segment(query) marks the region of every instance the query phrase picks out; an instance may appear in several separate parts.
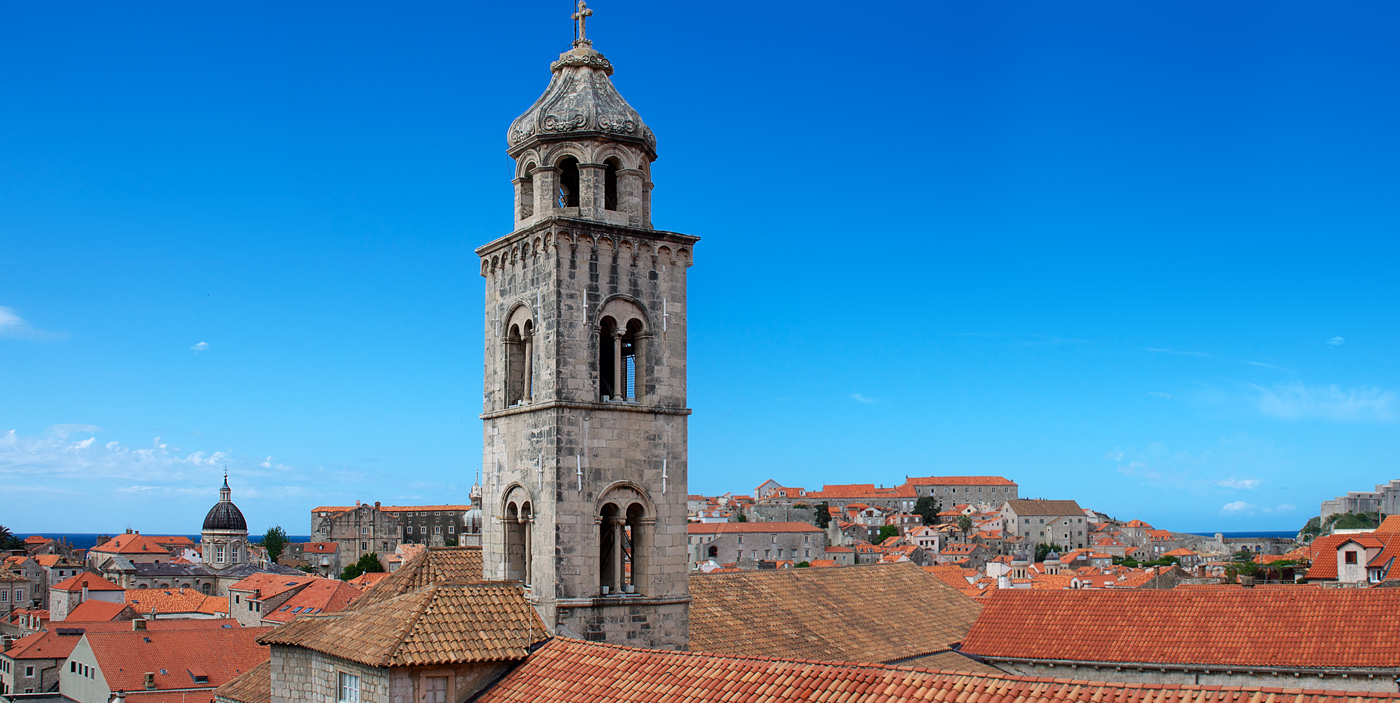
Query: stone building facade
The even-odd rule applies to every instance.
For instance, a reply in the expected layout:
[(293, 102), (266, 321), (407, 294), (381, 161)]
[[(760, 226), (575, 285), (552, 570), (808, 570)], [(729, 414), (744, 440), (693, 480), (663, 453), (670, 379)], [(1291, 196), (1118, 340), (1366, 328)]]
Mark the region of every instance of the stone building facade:
[(1090, 529), (1084, 512), (1074, 500), (1036, 500), (1009, 500), (1002, 505), (1001, 512), (1007, 534), (1026, 538), (1032, 544), (1056, 544), (1066, 548), (1084, 548), (1089, 540)]
[(736, 563), (742, 568), (756, 568), (759, 561), (790, 561), (799, 562), (828, 558), (826, 554), (827, 541), (825, 532), (811, 524), (798, 522), (692, 523), (688, 526), (691, 565), (712, 561), (722, 564)]
[(341, 564), (347, 566), (355, 563), (365, 554), (374, 553), (383, 559), (394, 552), (401, 542), (399, 521), (389, 513), (383, 511), (379, 502), (372, 504), (358, 502), (353, 508), (319, 508), (312, 513), (312, 542), (335, 543), (337, 555)]
[(1321, 503), (1320, 517), (1324, 521), (1333, 514), (1354, 513), (1369, 513), (1380, 512), (1387, 515), (1400, 514), (1400, 479), (1394, 479), (1385, 484), (1376, 485), (1374, 491), (1349, 492), (1345, 495)]
[(486, 579), (522, 581), (550, 630), (601, 641), (646, 647), (685, 648), (688, 629), (687, 535), (686, 278), (697, 238), (651, 227), (651, 164), (657, 156), (655, 136), (611, 84), (612, 64), (581, 35), (573, 47), (550, 66), (553, 76), (543, 95), (508, 128), (508, 153), (515, 161), (515, 231), (478, 249), (486, 291), (483, 421), (483, 568)]

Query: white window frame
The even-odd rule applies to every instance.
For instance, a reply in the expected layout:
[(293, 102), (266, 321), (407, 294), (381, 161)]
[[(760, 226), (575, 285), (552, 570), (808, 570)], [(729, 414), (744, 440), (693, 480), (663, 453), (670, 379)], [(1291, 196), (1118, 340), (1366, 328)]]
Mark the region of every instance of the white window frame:
[(359, 703), (360, 699), (360, 676), (342, 671), (338, 673), (338, 680), (337, 699), (338, 703)]

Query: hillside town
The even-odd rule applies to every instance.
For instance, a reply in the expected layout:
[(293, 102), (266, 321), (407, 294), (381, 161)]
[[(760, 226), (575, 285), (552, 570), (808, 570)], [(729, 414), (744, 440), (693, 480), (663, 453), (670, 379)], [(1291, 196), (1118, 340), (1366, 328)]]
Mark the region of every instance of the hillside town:
[[(917, 476), (884, 476), (873, 459), (835, 476), (859, 483), (804, 485), (799, 462), (762, 468), (772, 474), (752, 489), (691, 471), (689, 279), (701, 238), (652, 225), (658, 137), (612, 82), (614, 66), (589, 39), (591, 9), (580, 0), (573, 7), (574, 39), (554, 60), (536, 62), (544, 92), (508, 125), (498, 185), (503, 229), (466, 255), (468, 280), (481, 276), (482, 354), (481, 455), (443, 470), (477, 478), (414, 494), (349, 488), (327, 471), (306, 491), (274, 496), (272, 456), (244, 474), (198, 456), (168, 472), (184, 497), (197, 490), (203, 521), (164, 535), (147, 529), (173, 517), (120, 507), (134, 492), (101, 496), (133, 526), (78, 545), (79, 531), (30, 534), (31, 524), (0, 530), (0, 703), (817, 703), (1400, 703), (1400, 479), (1325, 501), (1294, 537), (1183, 533), (1099, 503), (1119, 494), (1040, 493), (1050, 471), (1025, 481), (920, 464)], [(56, 431), (68, 452), (48, 465), (25, 457), (25, 480), (37, 480), (94, 443)], [(293, 535), (270, 519), (273, 500), (296, 502)], [(850, 129), (824, 105), (788, 110)], [(782, 160), (762, 152), (747, 159), (716, 153), (713, 160), (768, 166)], [(930, 169), (902, 168), (892, 195), (928, 188), (903, 173)], [(44, 515), (57, 522), (90, 519), (61, 504)], [(733, 99), (724, 93), (686, 101), (688, 111)], [(7, 490), (0, 507), (13, 507), (33, 494)], [(769, 188), (773, 178), (745, 175), (744, 188)], [(1147, 348), (1194, 361), (1210, 354)], [(167, 448), (158, 440), (135, 460), (144, 462)], [(689, 491), (716, 485), (737, 490), (713, 496)], [(1231, 364), (1290, 371), (1270, 363)]]

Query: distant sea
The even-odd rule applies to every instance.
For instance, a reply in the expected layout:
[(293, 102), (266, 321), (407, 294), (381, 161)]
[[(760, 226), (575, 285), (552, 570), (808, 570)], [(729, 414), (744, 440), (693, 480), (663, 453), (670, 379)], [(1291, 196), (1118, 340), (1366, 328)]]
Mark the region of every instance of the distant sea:
[[(96, 540), (100, 533), (15, 533), (21, 539), (37, 534), (52, 539), (66, 538), (68, 542), (76, 548), (89, 549), (96, 545)], [(288, 535), (288, 542), (308, 542), (310, 536)], [(262, 535), (249, 535), (249, 541), (256, 544), (262, 541)], [(201, 538), (200, 534), (184, 535), (197, 544)], [(149, 533), (155, 536), (179, 536), (175, 535), (157, 533)], [(108, 537), (114, 537), (125, 532), (108, 533)]]
[[(1240, 532), (1224, 532), (1220, 533), (1226, 538), (1295, 538), (1299, 532), (1294, 530), (1292, 531), (1262, 531)], [(1214, 537), (1215, 533), (1186, 533), (1210, 537)]]

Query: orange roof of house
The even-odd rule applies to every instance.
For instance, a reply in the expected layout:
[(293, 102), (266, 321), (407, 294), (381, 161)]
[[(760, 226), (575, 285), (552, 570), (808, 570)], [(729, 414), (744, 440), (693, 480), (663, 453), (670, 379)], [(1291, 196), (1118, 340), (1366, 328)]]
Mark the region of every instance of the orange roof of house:
[(56, 590), (68, 592), (77, 592), (82, 590), (85, 585), (89, 591), (123, 591), (123, 588), (90, 572), (83, 572), (53, 585), (52, 590)]
[(328, 554), (337, 552), (337, 544), (333, 542), (309, 542), (302, 545), (302, 550), (304, 554)]
[(916, 477), (908, 478), (906, 483), (915, 486), (943, 486), (960, 485), (995, 486), (1016, 486), (1014, 482), (1002, 477), (994, 476), (932, 476), (928, 477)]
[(1151, 525), (1140, 520), (1135, 519), (1123, 525), (1124, 527), (1135, 528), (1139, 528), (1152, 529)]
[(798, 522), (736, 522), (732, 523), (688, 523), (688, 534), (718, 534), (741, 533), (802, 533), (806, 532), (821, 533), (821, 529), (808, 523)]
[(1379, 534), (1389, 534), (1400, 533), (1400, 515), (1392, 515), (1387, 517), (1375, 528), (1374, 533)]
[(839, 566), (835, 560), (827, 559), (817, 559), (809, 561), (809, 566), (813, 568), (826, 568)]
[(481, 703), (578, 703), (601, 700), (636, 703), (664, 700), (680, 703), (795, 703), (807, 701), (840, 701), (844, 703), (905, 703), (913, 701), (937, 701), (1047, 703), (1128, 703), (1189, 700), (1193, 703), (1238, 703), (1255, 700), (1283, 703), (1389, 703), (1400, 700), (1400, 694), (1271, 688), (1252, 688), (1140, 683), (1110, 683), (978, 673), (986, 668), (957, 654), (934, 661), (940, 669), (683, 652), (648, 650), (555, 637), (475, 699)]
[(143, 554), (168, 554), (170, 550), (162, 544), (166, 538), (158, 538), (134, 533), (118, 535), (107, 542), (92, 548), (92, 552), (108, 554), (138, 555)]
[(962, 650), (975, 656), (1098, 662), (1211, 665), (1215, 666), (1388, 668), (1400, 666), (1400, 627), (1377, 627), (1400, 609), (1400, 589), (1257, 588), (1253, 589), (1206, 589), (1067, 591), (1003, 590), (994, 595), (963, 642)]
[(101, 622), (117, 620), (123, 616), (129, 606), (125, 603), (115, 603), (93, 599), (89, 599), (73, 608), (65, 620)]
[(913, 498), (917, 497), (912, 487), (907, 484), (895, 487), (883, 488), (877, 488), (872, 484), (841, 484), (839, 485), (824, 485), (821, 491), (809, 491), (806, 496), (813, 499), (876, 498)]
[(318, 580), (325, 580), (315, 576), (305, 575), (289, 575), (257, 573), (228, 586), (228, 590), (247, 591), (257, 592), (252, 598), (264, 600), (300, 587), (308, 583)]
[[(316, 579), (299, 592), (291, 597), (274, 611), (263, 616), (264, 622), (290, 622), (300, 616), (317, 614), (338, 612), (364, 592), (358, 587), (349, 583), (331, 579)], [(381, 577), (388, 576), (387, 572), (382, 572)]]
[(372, 586), (380, 580), (389, 576), (390, 572), (366, 572), (347, 582), (358, 586)]
[(854, 553), (854, 550), (849, 547), (841, 546), (829, 546), (825, 548), (825, 553)]
[(1338, 534), (1316, 537), (1308, 546), (1310, 553), (1311, 567), (1307, 574), (1307, 579), (1337, 579), (1337, 569), (1336, 550), (1344, 543), (1359, 535)]
[(26, 545), (43, 545), (53, 540), (39, 535), (32, 535), (27, 537), (23, 540)]
[[(269, 659), (269, 648), (256, 643), (257, 637), (270, 632), (272, 628), (219, 627), (203, 629), (158, 630), (89, 633), (87, 637), (98, 665), (110, 690), (145, 691), (145, 672), (154, 672), (156, 690), (214, 688)], [(207, 676), (207, 682), (195, 682), (195, 675)]]
[[(177, 588), (157, 589), (128, 589), (125, 594), (125, 601), (139, 615), (146, 615), (154, 610), (157, 614), (227, 612), (227, 597), (208, 596), (193, 588)], [(211, 601), (222, 602), (222, 611), (216, 606), (206, 605)]]
[[(5, 655), (14, 659), (66, 659), (85, 633), (131, 631), (133, 627), (130, 621), (103, 621), (99, 622), (66, 620), (58, 623), (50, 623), (47, 629), (15, 641), (10, 649), (5, 651)], [(226, 627), (240, 627), (236, 621), (207, 619), (199, 620), (171, 620), (147, 621), (146, 629), (157, 631), (193, 629), (212, 629)]]
[(1174, 549), (1163, 554), (1163, 556), (1175, 556), (1179, 557), (1186, 556), (1199, 556), (1195, 551), (1183, 547), (1181, 548)]

